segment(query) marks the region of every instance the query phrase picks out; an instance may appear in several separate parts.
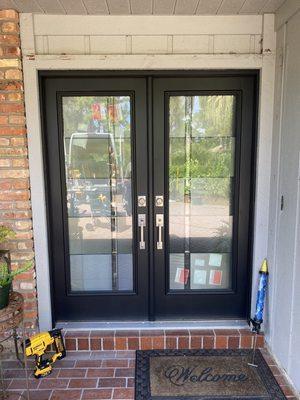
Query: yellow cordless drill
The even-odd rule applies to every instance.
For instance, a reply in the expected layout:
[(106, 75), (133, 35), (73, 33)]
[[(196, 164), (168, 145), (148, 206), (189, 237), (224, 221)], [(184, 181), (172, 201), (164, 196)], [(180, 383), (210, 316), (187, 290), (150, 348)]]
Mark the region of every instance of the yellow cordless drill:
[[(35, 356), (36, 364), (34, 374), (35, 378), (40, 378), (46, 376), (50, 374), (52, 370), (52, 365), (56, 360), (60, 360), (66, 356), (66, 352), (62, 336), (61, 329), (54, 329), (47, 332), (43, 332), (35, 335), (25, 341), (25, 352), (26, 356)], [(43, 359), (43, 356), (46, 352), (48, 347), (54, 344), (55, 352), (50, 359)]]

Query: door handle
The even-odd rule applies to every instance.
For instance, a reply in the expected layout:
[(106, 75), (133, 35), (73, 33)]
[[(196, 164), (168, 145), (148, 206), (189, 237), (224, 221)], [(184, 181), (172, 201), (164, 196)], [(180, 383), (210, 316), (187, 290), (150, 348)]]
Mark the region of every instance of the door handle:
[(156, 214), (156, 227), (158, 227), (158, 234), (157, 249), (159, 250), (163, 249), (162, 233), (162, 229), (164, 226), (164, 214)]
[(138, 225), (140, 228), (140, 235), (139, 248), (142, 250), (146, 249), (145, 248), (144, 231), (145, 226), (146, 228), (146, 214), (138, 214)]

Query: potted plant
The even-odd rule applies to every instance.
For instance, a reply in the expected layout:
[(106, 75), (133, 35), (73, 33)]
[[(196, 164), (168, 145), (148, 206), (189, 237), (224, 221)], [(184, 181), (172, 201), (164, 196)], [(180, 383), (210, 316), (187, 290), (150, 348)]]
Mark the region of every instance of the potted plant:
[[(30, 269), (33, 263), (28, 262), (23, 266), (17, 269), (18, 270), (11, 271), (10, 264), (10, 254), (9, 250), (0, 250), (0, 310), (4, 308), (8, 305), (9, 299), (9, 295), (13, 279), (17, 275), (26, 271)], [(9, 228), (2, 225), (0, 228), (0, 244), (4, 243), (10, 238), (14, 237), (15, 233)]]

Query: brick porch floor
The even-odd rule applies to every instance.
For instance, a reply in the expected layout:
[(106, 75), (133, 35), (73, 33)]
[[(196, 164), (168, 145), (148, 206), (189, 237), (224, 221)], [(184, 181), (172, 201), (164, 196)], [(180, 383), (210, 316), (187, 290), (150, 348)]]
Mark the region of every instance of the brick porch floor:
[[(31, 399), (46, 400), (70, 400), (113, 399), (132, 400), (134, 396), (135, 350), (92, 350), (87, 350), (69, 350), (65, 359), (55, 363), (52, 374), (39, 380), (31, 377), (29, 381)], [(184, 346), (196, 348), (196, 339), (192, 340), (192, 336), (201, 337), (197, 342), (199, 347), (204, 347), (204, 337), (211, 337), (209, 348), (224, 348), (232, 347), (228, 344), (233, 344), (235, 348), (252, 346), (252, 339), (246, 340), (241, 338), (250, 336), (249, 331), (236, 332), (221, 330), (217, 332), (211, 330), (209, 336), (207, 331), (202, 331), (197, 335), (193, 332), (187, 335), (187, 331), (181, 332), (185, 336), (180, 336), (179, 331), (174, 331), (172, 335), (154, 336), (145, 336), (151, 339), (147, 341), (147, 346), (153, 348), (166, 346), (168, 336), (175, 338), (177, 348)], [(5, 384), (10, 395), (8, 399), (15, 400), (20, 399), (20, 394), (24, 393), (26, 385), (25, 372), (13, 358), (2, 361), (2, 367), (4, 371)], [(265, 358), (288, 399), (292, 400), (297, 398), (284, 375), (266, 349), (261, 349)], [(90, 346), (90, 338), (96, 338), (91, 332), (83, 334), (89, 338), (83, 343), (81, 339), (87, 339), (76, 332), (66, 332), (66, 338), (75, 340), (75, 349), (79, 349), (84, 343), (84, 347)], [(139, 332), (135, 346), (142, 347), (141, 336)], [(28, 366), (32, 377), (33, 363), (31, 359)], [(100, 342), (102, 348), (106, 336), (102, 334)], [(127, 349), (131, 342), (128, 337), (125, 342)], [(115, 339), (110, 342), (110, 346), (117, 343)], [(239, 339), (234, 341), (229, 339), (231, 336)], [(162, 342), (154, 339), (157, 337), (163, 338)], [(189, 337), (183, 341), (182, 337)], [(195, 347), (190, 345), (195, 342)], [(260, 339), (260, 347), (263, 339)]]

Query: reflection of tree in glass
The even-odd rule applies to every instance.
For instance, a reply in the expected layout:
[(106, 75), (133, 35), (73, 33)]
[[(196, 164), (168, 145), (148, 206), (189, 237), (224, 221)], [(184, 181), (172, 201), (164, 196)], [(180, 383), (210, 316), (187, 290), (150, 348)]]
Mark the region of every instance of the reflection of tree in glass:
[[(230, 95), (223, 96), (221, 95), (216, 95), (214, 96), (192, 96), (193, 100), (193, 111), (191, 116), (192, 124), (192, 137), (197, 137), (202, 136), (206, 137), (215, 136), (233, 136), (234, 121), (235, 97)], [(185, 113), (185, 104), (187, 96), (170, 96), (170, 137), (184, 137), (186, 116)]]
[[(191, 178), (197, 178), (204, 177), (209, 178), (233, 176), (234, 156), (234, 138), (232, 138), (234, 131), (234, 110), (235, 100), (234, 96), (195, 96), (191, 97), (177, 96), (170, 97), (170, 159), (169, 172), (171, 180), (178, 180), (186, 177), (186, 171), (189, 171)], [(228, 186), (226, 181), (220, 180), (217, 185), (216, 180), (207, 180), (205, 190), (211, 195), (222, 197), (228, 197)], [(191, 148), (191, 155), (187, 160), (186, 155), (186, 126), (191, 124), (190, 130), (192, 139)], [(193, 98), (193, 106), (190, 110), (191, 115), (186, 115), (186, 100)]]
[(215, 251), (220, 253), (224, 253), (231, 252), (231, 243), (232, 233), (231, 224), (227, 221), (222, 221), (220, 227), (216, 230), (215, 234), (216, 240), (217, 238), (216, 244)]

